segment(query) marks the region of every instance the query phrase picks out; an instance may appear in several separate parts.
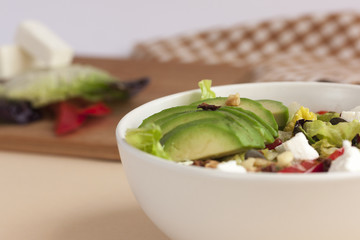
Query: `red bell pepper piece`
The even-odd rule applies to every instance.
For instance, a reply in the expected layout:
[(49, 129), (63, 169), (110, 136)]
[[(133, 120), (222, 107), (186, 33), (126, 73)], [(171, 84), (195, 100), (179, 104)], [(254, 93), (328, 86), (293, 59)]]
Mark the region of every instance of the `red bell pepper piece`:
[(310, 160), (305, 160), (307, 161), (302, 161), (302, 162), (296, 165), (290, 166), (283, 169), (278, 172), (282, 173), (307, 173), (320, 172), (324, 172), (324, 161)]
[(317, 164), (316, 164), (311, 168), (306, 171), (306, 173), (322, 172), (326, 171), (324, 169), (324, 161), (320, 161), (322, 162), (317, 162)]
[(77, 107), (76, 105), (65, 101), (58, 103), (57, 108), (57, 119), (55, 129), (56, 135), (63, 135), (76, 130), (81, 127), (88, 117), (94, 116), (98, 117), (107, 115), (111, 112), (110, 108), (105, 105), (105, 104), (100, 102), (89, 106), (84, 108)]
[(344, 153), (344, 148), (340, 148), (340, 149), (335, 150), (328, 158), (332, 160), (334, 160), (340, 156)]
[(328, 111), (318, 111), (317, 114), (322, 115), (328, 113)]
[(111, 111), (109, 107), (103, 103), (102, 102), (98, 102), (100, 103), (97, 103), (88, 107), (82, 109), (81, 108), (79, 113), (82, 115), (97, 116), (103, 116), (109, 114)]
[[(318, 163), (317, 165), (305, 172), (323, 172), (328, 170), (328, 167), (325, 167), (326, 164), (327, 166), (326, 161), (332, 160), (330, 161), (332, 161), (339, 157), (340, 156), (344, 153), (344, 148), (340, 148), (333, 152), (328, 158), (328, 159), (325, 159), (319, 162)], [(325, 168), (327, 169), (325, 171), (324, 167)]]
[(303, 161), (300, 163), (299, 164), (287, 167), (279, 171), (281, 173), (301, 173), (312, 172), (312, 170), (316, 168), (319, 163), (318, 161), (313, 160), (311, 161)]

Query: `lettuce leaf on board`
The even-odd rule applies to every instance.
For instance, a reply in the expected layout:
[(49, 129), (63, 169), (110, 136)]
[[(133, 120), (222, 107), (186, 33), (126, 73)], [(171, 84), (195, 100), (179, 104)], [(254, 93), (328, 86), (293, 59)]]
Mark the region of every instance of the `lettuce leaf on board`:
[(29, 101), (33, 107), (42, 107), (54, 103), (74, 98), (81, 98), (93, 102), (111, 99), (124, 99), (135, 93), (147, 84), (148, 79), (140, 79), (137, 83), (125, 83), (118, 81), (108, 73), (95, 67), (80, 65), (71, 65), (71, 66), (50, 70), (43, 70), (31, 71), (5, 82), (0, 90), (0, 97), (13, 100), (22, 100)]

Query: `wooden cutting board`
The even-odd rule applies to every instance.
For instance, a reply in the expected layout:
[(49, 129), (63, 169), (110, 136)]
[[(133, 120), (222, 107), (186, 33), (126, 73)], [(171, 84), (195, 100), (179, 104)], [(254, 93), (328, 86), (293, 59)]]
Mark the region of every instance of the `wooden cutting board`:
[(99, 159), (110, 160), (120, 160), (116, 144), (115, 131), (116, 127), (120, 119), (128, 112), (138, 106), (156, 98), (183, 91), (197, 88), (197, 82), (202, 79), (213, 79), (213, 85), (219, 85), (243, 82), (247, 82), (247, 70), (226, 66), (212, 66), (194, 65), (171, 63), (159, 63), (147, 61), (116, 59), (82, 58), (77, 58), (74, 62), (92, 65), (106, 70), (121, 80), (129, 80), (147, 76), (151, 78), (150, 85), (136, 96), (124, 102), (118, 103), (111, 106), (113, 110), (112, 114), (104, 118), (88, 120), (82, 128), (75, 132), (67, 135), (59, 137), (54, 134), (54, 122), (50, 120), (44, 120), (23, 126), (19, 125), (4, 124), (0, 125), (0, 150), (21, 151), (50, 154), (64, 155)]

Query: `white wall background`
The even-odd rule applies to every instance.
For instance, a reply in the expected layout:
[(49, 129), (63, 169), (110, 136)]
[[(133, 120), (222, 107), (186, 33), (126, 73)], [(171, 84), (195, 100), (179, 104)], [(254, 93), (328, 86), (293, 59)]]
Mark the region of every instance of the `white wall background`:
[(126, 56), (136, 42), (144, 40), (153, 39), (190, 31), (207, 29), (216, 26), (227, 26), (244, 22), (261, 20), (276, 16), (291, 16), (311, 12), (321, 13), (329, 11), (348, 10), (360, 10), (360, 0), (232, 0), (133, 0), (129, 1), (121, 0), (0, 0), (0, 45), (12, 43), (14, 34), (18, 23), (26, 19), (35, 19), (42, 22), (52, 29), (75, 49), (77, 55), (98, 56)]

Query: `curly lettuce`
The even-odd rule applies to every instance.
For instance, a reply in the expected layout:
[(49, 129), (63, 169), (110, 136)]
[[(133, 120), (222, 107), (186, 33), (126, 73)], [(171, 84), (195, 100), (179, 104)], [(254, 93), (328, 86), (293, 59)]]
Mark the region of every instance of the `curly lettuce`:
[(335, 125), (328, 122), (324, 122), (320, 120), (316, 120), (311, 122), (306, 122), (304, 125), (304, 130), (306, 131), (307, 135), (318, 140), (315, 144), (311, 145), (319, 152), (321, 156), (327, 156), (331, 154), (335, 149), (342, 147), (343, 140), (348, 140), (351, 142), (356, 135), (360, 133), (360, 122), (356, 120), (352, 122), (341, 122)]
[(141, 150), (164, 159), (171, 159), (168, 155), (164, 150), (162, 144), (161, 146), (160, 140), (162, 137), (162, 132), (159, 126), (154, 124), (151, 124), (151, 125), (144, 127), (132, 129), (127, 130), (125, 138), (128, 143), (133, 146)]
[(211, 90), (212, 80), (201, 80), (198, 84), (200, 88), (201, 92), (201, 100), (205, 99), (214, 98), (216, 97), (216, 94)]
[(318, 120), (311, 122), (307, 122), (304, 124), (304, 128), (308, 135), (312, 137), (316, 136), (320, 140), (327, 139), (329, 143), (335, 146), (340, 147), (342, 146), (343, 140), (347, 140), (351, 141), (356, 135), (360, 133), (360, 122), (356, 121), (350, 122), (340, 122), (339, 124), (333, 125), (329, 122), (325, 122)]
[(320, 120), (325, 122), (329, 122), (331, 119), (340, 117), (340, 113), (334, 112), (328, 112), (324, 114), (317, 114), (317, 120)]

